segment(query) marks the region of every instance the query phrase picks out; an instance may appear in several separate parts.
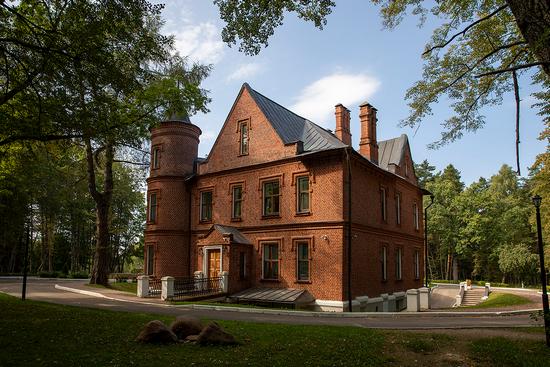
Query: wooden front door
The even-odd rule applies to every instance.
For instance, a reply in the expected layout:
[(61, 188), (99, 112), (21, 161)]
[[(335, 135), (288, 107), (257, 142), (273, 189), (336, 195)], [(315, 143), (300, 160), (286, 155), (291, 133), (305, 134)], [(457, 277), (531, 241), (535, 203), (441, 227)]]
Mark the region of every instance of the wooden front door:
[(221, 272), (220, 265), (220, 252), (219, 248), (214, 250), (208, 250), (208, 277), (219, 277)]

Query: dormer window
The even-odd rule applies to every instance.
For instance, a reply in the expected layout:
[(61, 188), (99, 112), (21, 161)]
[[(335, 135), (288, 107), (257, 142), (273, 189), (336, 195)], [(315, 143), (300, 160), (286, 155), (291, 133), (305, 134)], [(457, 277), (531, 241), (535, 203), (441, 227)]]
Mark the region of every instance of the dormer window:
[(249, 149), (249, 129), (248, 120), (244, 120), (246, 121), (241, 121), (239, 122), (240, 144), (240, 149), (239, 154), (242, 155), (248, 155)]

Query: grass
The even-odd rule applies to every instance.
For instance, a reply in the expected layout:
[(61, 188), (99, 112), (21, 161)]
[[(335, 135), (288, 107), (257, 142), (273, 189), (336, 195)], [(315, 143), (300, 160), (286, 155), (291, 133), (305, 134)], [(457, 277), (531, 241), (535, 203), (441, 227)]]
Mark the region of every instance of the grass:
[(504, 293), (492, 292), (487, 300), (475, 306), (467, 306), (463, 308), (477, 308), (481, 309), (492, 308), (498, 308), (512, 306), (527, 304), (532, 303), (530, 299), (520, 296), (514, 294)]
[(81, 308), (30, 301), (23, 301), (0, 293), (0, 365), (19, 366), (216, 366), (342, 366), (375, 366), (384, 365), (403, 366), (424, 365), (445, 366), (458, 365), (481, 366), (550, 366), (550, 352), (542, 340), (515, 340), (503, 338), (489, 338), (467, 337), (441, 333), (417, 333), (393, 331), (383, 331), (354, 327), (285, 325), (230, 321), (218, 321), (222, 326), (237, 338), (239, 345), (231, 347), (202, 347), (190, 344), (164, 345), (143, 345), (133, 341), (141, 328), (147, 322), (156, 318), (169, 324), (174, 317)]
[(117, 282), (112, 282), (114, 283), (109, 283), (109, 286), (105, 286), (97, 284), (85, 284), (88, 286), (97, 288), (110, 289), (127, 292), (130, 293), (137, 294), (137, 283)]

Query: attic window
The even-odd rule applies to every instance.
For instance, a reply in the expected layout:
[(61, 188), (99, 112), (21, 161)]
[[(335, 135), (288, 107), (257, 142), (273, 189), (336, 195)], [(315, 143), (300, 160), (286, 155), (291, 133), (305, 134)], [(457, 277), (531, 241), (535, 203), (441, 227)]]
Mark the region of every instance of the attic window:
[(239, 154), (242, 155), (248, 155), (249, 151), (249, 129), (248, 120), (244, 120), (246, 121), (241, 121), (239, 122), (240, 144), (240, 149)]

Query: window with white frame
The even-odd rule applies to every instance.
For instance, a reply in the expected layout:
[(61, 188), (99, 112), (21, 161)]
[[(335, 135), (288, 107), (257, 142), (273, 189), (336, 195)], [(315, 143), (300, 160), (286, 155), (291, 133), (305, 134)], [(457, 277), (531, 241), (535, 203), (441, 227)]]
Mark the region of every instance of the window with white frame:
[(420, 277), (420, 251), (415, 249), (413, 261), (414, 263), (414, 273), (415, 279), (419, 279)]
[(309, 213), (310, 209), (310, 199), (309, 180), (309, 176), (301, 176), (296, 178), (297, 202), (297, 213)]
[(279, 206), (280, 202), (279, 199), (280, 191), (280, 187), (279, 180), (275, 180), (271, 181), (267, 181), (263, 183), (263, 216), (275, 216), (279, 215)]
[(418, 207), (417, 203), (414, 203), (413, 206), (413, 213), (414, 219), (413, 217), (414, 222), (414, 226), (416, 230), (419, 230), (419, 216)]
[(207, 222), (212, 220), (212, 198), (213, 194), (212, 191), (204, 191), (200, 193), (200, 221), (203, 222)]
[(152, 169), (158, 169), (160, 166), (160, 147), (156, 146), (152, 148)]
[(299, 241), (296, 243), (297, 257), (297, 277), (298, 281), (310, 281), (310, 270), (309, 247), (309, 241)]
[(241, 251), (239, 254), (239, 279), (243, 280), (246, 279), (247, 275), (246, 264), (247, 259), (246, 252)]
[(386, 281), (387, 279), (387, 246), (382, 246), (380, 253), (381, 271), (381, 277), (382, 281)]
[(157, 193), (152, 191), (149, 195), (148, 206), (148, 222), (150, 222), (155, 223), (157, 219), (157, 212), (158, 200)]
[(263, 279), (268, 280), (278, 280), (279, 272), (279, 244), (275, 242), (273, 243), (264, 243), (262, 247), (263, 247)]
[(247, 155), (249, 151), (249, 129), (248, 120), (244, 121), (240, 121), (239, 123), (240, 141), (240, 149), (239, 154), (242, 155)]
[(399, 246), (396, 250), (396, 259), (395, 264), (396, 278), (397, 280), (401, 280), (402, 278), (402, 250)]
[(381, 215), (382, 219), (385, 223), (387, 220), (387, 216), (386, 189), (382, 187), (381, 189), (380, 187), (380, 195)]
[(242, 215), (242, 210), (243, 192), (242, 185), (234, 185), (232, 188), (232, 219), (241, 219)]
[(401, 195), (400, 193), (396, 193), (395, 197), (396, 211), (396, 224), (400, 225), (401, 223)]
[(154, 246), (152, 245), (147, 245), (147, 263), (146, 274), (149, 275), (153, 275), (154, 273)]

